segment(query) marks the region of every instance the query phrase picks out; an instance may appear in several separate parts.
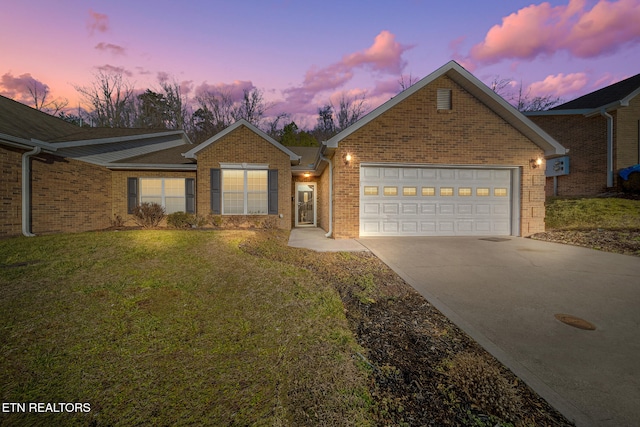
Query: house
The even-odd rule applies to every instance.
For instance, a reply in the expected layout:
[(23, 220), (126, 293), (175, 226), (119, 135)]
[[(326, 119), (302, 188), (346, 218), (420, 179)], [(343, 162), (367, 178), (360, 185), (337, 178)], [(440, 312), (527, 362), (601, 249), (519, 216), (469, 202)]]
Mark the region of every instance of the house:
[[(44, 233), (73, 232), (108, 228), (113, 218), (114, 208), (120, 202), (112, 197), (118, 192), (117, 171), (127, 164), (117, 163), (123, 159), (177, 146), (192, 145), (183, 131), (151, 131), (147, 129), (123, 129), (81, 128), (7, 98), (0, 96), (0, 163), (2, 167), (2, 175), (0, 183), (0, 237), (22, 234), (28, 235)], [(183, 158), (178, 166), (168, 163), (151, 165), (151, 175), (159, 173), (195, 178), (195, 165)], [(150, 165), (136, 164), (136, 168), (147, 173)]]
[[(322, 227), (333, 238), (353, 238), (361, 236), (415, 236), (498, 235), (527, 236), (544, 230), (545, 172), (539, 162), (542, 158), (566, 155), (564, 147), (454, 61), (446, 64), (318, 147), (285, 147), (248, 122), (240, 121), (195, 147), (180, 132), (121, 136), (118, 142), (113, 137), (84, 139), (72, 146), (64, 135), (57, 135), (40, 148), (62, 148), (47, 155), (68, 156), (56, 163), (72, 163), (81, 178), (79, 163), (86, 164), (86, 173), (97, 175), (104, 188), (83, 189), (81, 200), (96, 191), (104, 201), (100, 209), (104, 218), (121, 217), (130, 220), (130, 212), (140, 202), (157, 201), (170, 211), (184, 210), (225, 220), (243, 219), (268, 221), (270, 226), (286, 229), (293, 227)], [(16, 152), (15, 163), (38, 142), (25, 137), (10, 149)], [(48, 202), (32, 188), (31, 210)], [(33, 214), (30, 232), (58, 231), (38, 224)], [(106, 150), (119, 144), (128, 147), (124, 153)], [(37, 168), (32, 167), (32, 185), (36, 184)], [(2, 150), (10, 138), (0, 135)], [(106, 223), (102, 220), (93, 228), (100, 228)], [(19, 221), (20, 215), (14, 214), (12, 222)]]
[(526, 116), (564, 146), (569, 152), (565, 158), (547, 158), (547, 196), (589, 196), (617, 190), (620, 183), (619, 171), (626, 168), (640, 163), (640, 95), (640, 74), (634, 76), (545, 111), (527, 112)]

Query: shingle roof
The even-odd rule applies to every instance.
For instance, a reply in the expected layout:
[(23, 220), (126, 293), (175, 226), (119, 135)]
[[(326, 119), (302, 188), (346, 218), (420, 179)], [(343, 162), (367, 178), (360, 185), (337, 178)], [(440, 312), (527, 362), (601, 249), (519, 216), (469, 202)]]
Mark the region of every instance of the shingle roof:
[(195, 159), (186, 158), (181, 154), (186, 152), (194, 146), (191, 145), (182, 145), (150, 153), (140, 155), (120, 160), (112, 163), (143, 164), (156, 164), (160, 165), (165, 164), (196, 164)]
[(153, 129), (107, 128), (80, 127), (59, 118), (40, 111), (21, 103), (0, 95), (0, 133), (28, 140), (34, 139), (55, 144), (63, 142), (89, 140), (118, 137), (123, 137), (168, 132), (167, 130)]
[(42, 112), (23, 104), (0, 95), (0, 132), (12, 136), (29, 140), (33, 138), (38, 140), (45, 141), (56, 138), (76, 132), (82, 128), (61, 119)]
[(622, 100), (640, 88), (640, 74), (636, 75), (609, 86), (603, 88), (585, 95), (573, 100), (550, 109), (551, 110), (567, 110), (590, 109), (594, 109), (608, 105)]

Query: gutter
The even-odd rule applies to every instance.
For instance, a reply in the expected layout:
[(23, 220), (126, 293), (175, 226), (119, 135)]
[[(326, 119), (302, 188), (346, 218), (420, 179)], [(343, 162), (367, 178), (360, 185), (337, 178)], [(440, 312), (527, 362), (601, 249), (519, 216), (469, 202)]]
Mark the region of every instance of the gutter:
[(332, 237), (333, 229), (333, 219), (332, 221), (333, 215), (333, 168), (332, 161), (324, 156), (325, 155), (320, 154), (320, 160), (328, 163), (329, 167), (329, 230), (324, 236), (328, 238)]
[(609, 188), (613, 187), (613, 118), (604, 108), (600, 110), (600, 115), (606, 118), (607, 122), (607, 187)]
[(33, 237), (36, 235), (31, 232), (31, 190), (30, 179), (31, 175), (30, 160), (32, 156), (37, 155), (41, 152), (41, 148), (37, 146), (30, 151), (23, 153), (22, 158), (22, 232), (25, 237)]

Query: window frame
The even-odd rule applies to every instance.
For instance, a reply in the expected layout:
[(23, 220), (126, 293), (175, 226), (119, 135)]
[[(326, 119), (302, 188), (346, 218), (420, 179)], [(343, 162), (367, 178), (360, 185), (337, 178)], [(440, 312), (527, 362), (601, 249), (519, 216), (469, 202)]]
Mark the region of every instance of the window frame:
[[(187, 187), (187, 181), (194, 178), (174, 177), (140, 177), (136, 178), (129, 178), (136, 181), (135, 189), (129, 189), (129, 197), (135, 197), (137, 204), (149, 202), (142, 199), (146, 198), (160, 198), (160, 204), (165, 210), (167, 214), (178, 212), (188, 212), (188, 198), (192, 196), (188, 194)], [(165, 182), (169, 180), (174, 181), (181, 181), (181, 196), (167, 194), (167, 186)], [(160, 181), (160, 193), (144, 194), (144, 180), (151, 181)], [(171, 200), (182, 199), (182, 209), (174, 210), (169, 211), (167, 207), (167, 199)], [(132, 214), (132, 207), (127, 210)], [(137, 194), (132, 194), (132, 191), (137, 192)], [(133, 182), (128, 185), (131, 186)], [(131, 199), (129, 203), (131, 205)]]
[[(269, 170), (261, 168), (222, 168), (220, 176), (220, 198), (221, 202), (220, 211), (222, 215), (265, 215), (269, 215), (270, 208), (269, 205)], [(225, 189), (225, 175), (230, 172), (242, 172), (242, 190), (229, 190)], [(225, 196), (228, 194), (241, 195), (242, 203), (242, 212), (228, 212)], [(249, 173), (259, 173), (264, 173), (264, 188), (259, 190), (249, 189)], [(250, 196), (255, 196), (263, 195), (263, 200), (261, 200), (264, 209), (258, 212), (249, 212)]]

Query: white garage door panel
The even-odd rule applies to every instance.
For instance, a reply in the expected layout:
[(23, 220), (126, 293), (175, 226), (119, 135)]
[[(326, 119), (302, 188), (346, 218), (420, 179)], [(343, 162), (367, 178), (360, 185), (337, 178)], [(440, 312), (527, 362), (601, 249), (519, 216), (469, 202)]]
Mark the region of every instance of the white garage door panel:
[(472, 235), (511, 235), (512, 213), (512, 169), (436, 168), (362, 166), (361, 170), (360, 209), (360, 236), (404, 235), (437, 236)]

